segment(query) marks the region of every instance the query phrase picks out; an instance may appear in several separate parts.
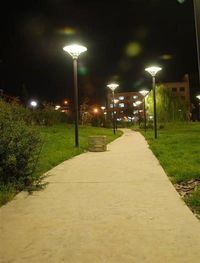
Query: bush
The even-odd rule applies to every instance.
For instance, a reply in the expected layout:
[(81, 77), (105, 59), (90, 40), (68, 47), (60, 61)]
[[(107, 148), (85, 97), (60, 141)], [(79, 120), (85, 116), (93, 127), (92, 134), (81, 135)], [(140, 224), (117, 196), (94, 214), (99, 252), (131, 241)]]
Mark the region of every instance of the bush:
[(19, 191), (25, 187), (32, 185), (38, 178), (33, 178), (33, 172), (39, 150), (40, 142), (40, 137), (37, 131), (31, 127), (26, 124), (22, 117), (22, 113), (27, 114), (21, 106), (13, 105), (0, 101), (0, 163), (0, 184), (3, 185), (14, 184)]

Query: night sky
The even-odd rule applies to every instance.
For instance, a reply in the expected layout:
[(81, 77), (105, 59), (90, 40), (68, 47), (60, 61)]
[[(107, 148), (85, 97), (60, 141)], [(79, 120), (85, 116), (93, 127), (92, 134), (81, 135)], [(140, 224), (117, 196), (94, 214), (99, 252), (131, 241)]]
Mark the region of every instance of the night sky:
[(88, 97), (91, 103), (102, 103), (105, 99), (107, 90), (106, 85), (111, 80), (119, 81), (120, 87), (119, 91), (136, 91), (144, 87), (150, 87), (150, 77), (143, 69), (152, 63), (156, 63), (164, 69), (158, 76), (158, 81), (171, 81), (180, 80), (186, 72), (192, 76), (192, 94), (196, 95), (198, 83), (198, 76), (194, 18), (192, 0), (187, 0), (182, 4), (175, 0), (129, 0), (107, 1), (37, 0), (17, 1), (17, 6), (13, 7), (13, 1), (7, 1), (5, 6), (1, 6), (1, 29), (0, 52), (0, 88), (10, 95), (26, 96), (48, 101), (57, 102), (61, 101), (65, 98), (73, 99), (72, 58), (62, 50), (63, 46), (74, 42), (84, 44), (89, 50), (81, 56), (79, 62), (79, 83), (80, 101)]

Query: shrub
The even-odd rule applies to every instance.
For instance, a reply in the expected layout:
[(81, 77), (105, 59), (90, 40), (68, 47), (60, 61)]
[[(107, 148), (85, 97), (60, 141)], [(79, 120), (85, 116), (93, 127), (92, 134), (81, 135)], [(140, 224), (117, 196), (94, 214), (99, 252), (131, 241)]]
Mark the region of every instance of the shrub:
[(33, 177), (33, 172), (40, 144), (40, 137), (37, 131), (31, 127), (27, 125), (23, 119), (22, 113), (26, 114), (20, 106), (10, 104), (0, 101), (0, 163), (0, 184), (3, 185), (13, 184), (20, 190), (27, 186), (32, 185), (38, 178)]
[(55, 110), (52, 106), (46, 105), (43, 109), (39, 110), (36, 110), (32, 111), (32, 123), (39, 125), (44, 125), (49, 126), (60, 123), (65, 122), (67, 122), (67, 116), (66, 114), (59, 111), (55, 111)]

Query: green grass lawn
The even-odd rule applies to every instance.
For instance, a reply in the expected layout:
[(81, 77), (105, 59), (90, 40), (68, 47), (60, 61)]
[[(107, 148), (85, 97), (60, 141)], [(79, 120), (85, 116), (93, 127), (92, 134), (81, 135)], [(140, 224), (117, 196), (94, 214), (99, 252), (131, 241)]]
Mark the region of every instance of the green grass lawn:
[(58, 125), (51, 127), (43, 127), (39, 128), (42, 136), (43, 141), (43, 145), (36, 170), (36, 173), (42, 174), (65, 160), (70, 158), (83, 152), (88, 149), (88, 137), (94, 135), (103, 135), (107, 136), (107, 141), (108, 143), (119, 137), (122, 133), (121, 131), (117, 131), (116, 135), (114, 135), (112, 129), (101, 128), (86, 126), (79, 126), (79, 141), (80, 147), (75, 149), (74, 144), (74, 125)]
[[(151, 149), (160, 162), (160, 163), (174, 184), (175, 183), (186, 182), (192, 179), (200, 179), (200, 123), (179, 123), (175, 124), (166, 125), (165, 129), (158, 130), (158, 139), (155, 141), (153, 131), (142, 132), (149, 144)], [(190, 206), (195, 207), (200, 211), (200, 189), (187, 200), (190, 204)]]
[[(76, 155), (80, 154), (87, 150), (88, 146), (88, 136), (97, 135), (103, 135), (107, 136), (107, 141), (108, 143), (119, 137), (122, 133), (121, 131), (117, 131), (115, 136), (113, 133), (112, 129), (101, 128), (85, 126), (83, 127), (79, 126), (79, 131), (80, 147), (75, 149), (74, 144), (74, 125), (59, 124), (61, 125), (57, 125), (49, 127), (38, 127), (38, 131), (41, 135), (43, 144), (41, 150), (34, 174), (36, 176), (40, 176), (55, 166), (61, 163), (66, 160), (71, 158)], [(11, 185), (6, 186), (0, 186), (0, 206), (11, 200), (15, 195), (15, 188)]]

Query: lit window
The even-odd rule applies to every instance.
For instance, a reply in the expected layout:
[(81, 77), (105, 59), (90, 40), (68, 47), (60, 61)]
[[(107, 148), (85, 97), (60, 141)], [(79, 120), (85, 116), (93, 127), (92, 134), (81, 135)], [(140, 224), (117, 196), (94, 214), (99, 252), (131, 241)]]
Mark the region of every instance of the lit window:
[(110, 108), (113, 108), (113, 104), (110, 104)]
[(119, 108), (124, 108), (124, 103), (119, 103)]
[(124, 96), (119, 96), (119, 98), (118, 99), (122, 101), (123, 99), (124, 101)]
[(133, 96), (133, 99), (137, 99), (139, 97), (137, 96)]

